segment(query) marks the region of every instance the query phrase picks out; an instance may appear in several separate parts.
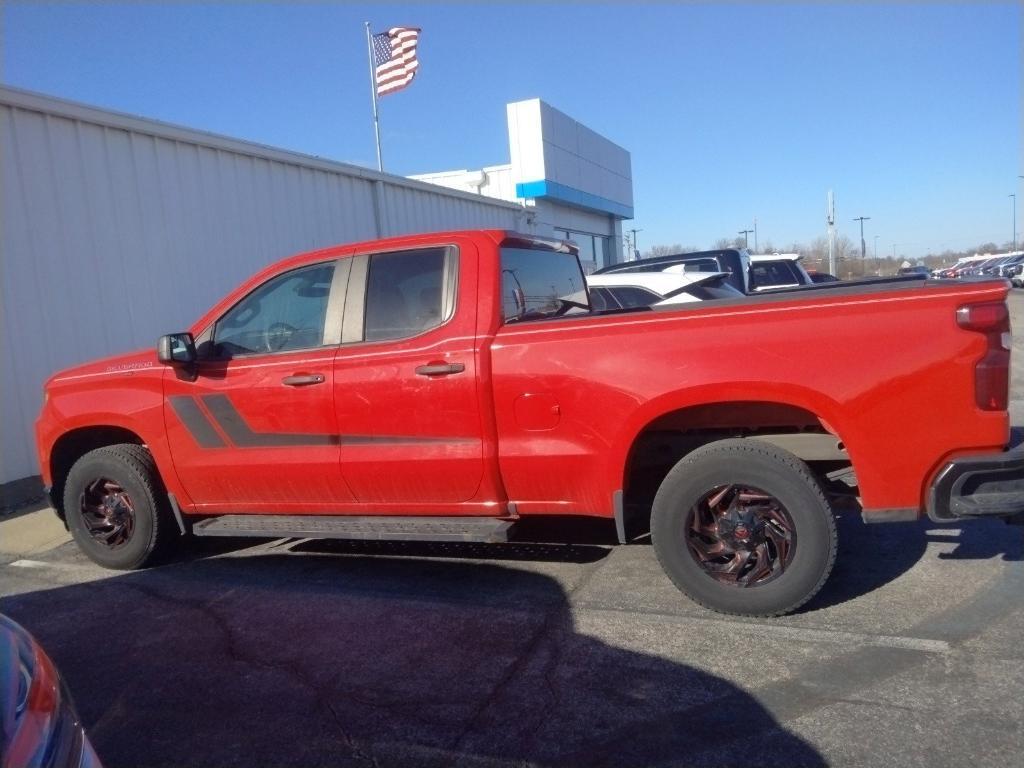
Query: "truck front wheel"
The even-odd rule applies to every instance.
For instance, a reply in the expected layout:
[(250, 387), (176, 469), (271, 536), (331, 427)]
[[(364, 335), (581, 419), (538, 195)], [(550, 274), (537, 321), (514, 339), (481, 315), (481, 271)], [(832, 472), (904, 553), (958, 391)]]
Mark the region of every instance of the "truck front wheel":
[(659, 487), (652, 510), (651, 531), (653, 546), (663, 569), (681, 591), (703, 606), (723, 613), (761, 617), (776, 616), (791, 612), (813, 597), (825, 582), (834, 564), (837, 542), (835, 520), (820, 485), (805, 463), (787, 451), (753, 439), (730, 439), (712, 443), (693, 451), (676, 464)]
[(72, 466), (66, 481), (64, 495), (64, 510), (71, 534), (82, 551), (96, 563), (109, 568), (124, 570), (137, 569), (149, 564), (175, 537), (174, 524), (152, 456), (144, 447), (132, 444), (120, 444), (96, 449), (84, 455)]

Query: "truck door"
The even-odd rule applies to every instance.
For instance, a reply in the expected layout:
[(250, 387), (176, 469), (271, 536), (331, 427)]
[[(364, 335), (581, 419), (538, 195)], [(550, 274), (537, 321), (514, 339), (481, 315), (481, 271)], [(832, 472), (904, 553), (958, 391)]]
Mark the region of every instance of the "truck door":
[(178, 478), (201, 512), (316, 512), (353, 499), (338, 474), (339, 440), (333, 397), (333, 364), (340, 340), (342, 303), (349, 266), (347, 259), (331, 260), (279, 273), (254, 289), (227, 311), (197, 340), (200, 358), (193, 372), (170, 369), (164, 379), (167, 435)]
[[(460, 249), (452, 245), (361, 254), (353, 258), (344, 315), (341, 346), (334, 362), (335, 405), (339, 427), (341, 475), (365, 512), (415, 512), (415, 505), (450, 505), (473, 500), (481, 485), (484, 469), (477, 362), (475, 351), (476, 297), (476, 259), (463, 258), (460, 274)], [(480, 508), (443, 506), (444, 514), (480, 514)]]

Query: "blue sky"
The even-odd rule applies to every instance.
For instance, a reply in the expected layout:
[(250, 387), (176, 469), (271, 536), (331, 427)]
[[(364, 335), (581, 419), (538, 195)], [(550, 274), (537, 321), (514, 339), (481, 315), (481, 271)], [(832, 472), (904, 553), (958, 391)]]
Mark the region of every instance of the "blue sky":
[[(839, 231), (858, 240), (854, 216), (872, 216), (864, 231), (870, 248), (877, 233), (879, 253), (915, 254), (1011, 240), (1011, 192), (1022, 198), (1022, 15), (1020, 3), (598, 4), (567, 3), (364, 5), (354, 3), (86, 4), (4, 2), (2, 80), (10, 85), (366, 166), (375, 166), (364, 22), (379, 30), (396, 24), (422, 27), (419, 76), (409, 89), (381, 100), (385, 170), (407, 174), (508, 162), (505, 103), (539, 96), (632, 152), (636, 219), (642, 249), (654, 243), (706, 246), (758, 221), (759, 237), (781, 246), (823, 235), (826, 189), (835, 190)], [(1024, 222), (1024, 198), (1017, 219)]]

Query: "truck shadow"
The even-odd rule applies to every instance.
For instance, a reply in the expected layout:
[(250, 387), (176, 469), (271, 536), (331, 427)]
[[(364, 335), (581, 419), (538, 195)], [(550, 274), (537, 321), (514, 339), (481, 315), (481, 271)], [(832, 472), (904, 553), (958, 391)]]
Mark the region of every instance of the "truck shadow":
[[(810, 745), (784, 729), (752, 696), (725, 680), (688, 664), (615, 646), (577, 631), (565, 588), (551, 576), (500, 564), (417, 558), (268, 554), (202, 560), (5, 598), (0, 608), (37, 635), (65, 675), (100, 757), (107, 766), (396, 765), (441, 766), (577, 765), (648, 766), (673, 764), (823, 766), (825, 761)], [(658, 641), (645, 635), (644, 648)]]
[(924, 555), (929, 544), (939, 543), (953, 546), (950, 551), (937, 553), (937, 559), (958, 559), (985, 560), (998, 557), (1007, 561), (1021, 560), (1024, 540), (1021, 529), (995, 520), (974, 520), (943, 527), (926, 519), (908, 523), (864, 524), (856, 512), (844, 511), (836, 515), (839, 547), (834, 571), (819, 594), (802, 608), (801, 612), (817, 610), (836, 605), (869, 593), (897, 579), (916, 565)]
[[(1024, 530), (998, 521), (977, 520), (943, 526), (924, 520), (907, 523), (865, 525), (855, 504), (839, 508), (836, 514), (839, 545), (835, 567), (823, 590), (797, 612), (803, 613), (828, 608), (870, 593), (900, 578), (920, 561), (930, 544), (945, 544), (951, 548), (936, 555), (938, 559), (986, 560), (998, 557), (1006, 561), (1024, 560)], [(295, 553), (396, 558), (437, 558), (453, 561), (466, 560), (499, 562), (591, 564), (603, 559), (611, 553), (613, 530), (603, 521), (584, 522), (555, 520), (527, 528), (525, 539), (504, 544), (452, 543), (397, 541), (291, 540), (284, 545)], [(191, 540), (175, 557), (175, 562), (183, 563), (243, 549), (265, 540), (208, 538)], [(649, 536), (642, 536), (633, 546), (649, 546)]]

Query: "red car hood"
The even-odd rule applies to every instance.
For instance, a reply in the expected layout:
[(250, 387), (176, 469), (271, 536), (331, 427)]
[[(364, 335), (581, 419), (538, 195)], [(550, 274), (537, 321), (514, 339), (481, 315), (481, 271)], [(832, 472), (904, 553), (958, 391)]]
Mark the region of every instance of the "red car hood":
[(121, 374), (132, 374), (136, 372), (163, 368), (162, 364), (158, 361), (155, 349), (144, 349), (120, 355), (113, 356), (93, 361), (59, 371), (48, 380), (47, 385), (69, 379), (106, 374), (114, 375)]

